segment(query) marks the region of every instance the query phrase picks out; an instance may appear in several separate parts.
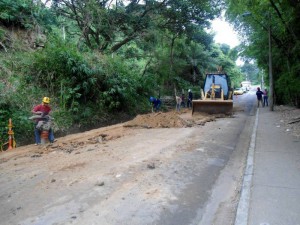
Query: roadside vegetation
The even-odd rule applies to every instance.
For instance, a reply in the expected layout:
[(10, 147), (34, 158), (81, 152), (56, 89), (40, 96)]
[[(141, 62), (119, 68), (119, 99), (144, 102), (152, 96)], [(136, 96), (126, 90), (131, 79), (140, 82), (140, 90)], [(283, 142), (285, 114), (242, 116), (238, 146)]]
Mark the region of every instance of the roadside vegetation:
[[(214, 71), (220, 66), (228, 73), (234, 86), (238, 86), (246, 77), (257, 84), (267, 73), (266, 33), (259, 40), (261, 44), (253, 43), (253, 49), (244, 45), (231, 49), (229, 45), (213, 43), (213, 34), (207, 31), (210, 25), (209, 21), (219, 16), (223, 8), (228, 5), (230, 19), (236, 12), (230, 1), (226, 2), (217, 0), (185, 1), (178, 0), (148, 1), (143, 2), (131, 0), (128, 5), (123, 1), (73, 0), (37, 1), (25, 0), (2, 0), (0, 4), (0, 127), (2, 141), (6, 139), (8, 119), (12, 117), (16, 139), (19, 144), (33, 143), (33, 124), (28, 119), (33, 106), (40, 103), (43, 96), (51, 97), (56, 136), (114, 123), (128, 119), (139, 113), (149, 112), (149, 96), (174, 96), (174, 90), (178, 93), (192, 89), (196, 97), (203, 82), (205, 72)], [(299, 63), (299, 52), (293, 50), (299, 48), (299, 43), (295, 39), (288, 54), (293, 58), (282, 58), (274, 60), (276, 97), (278, 102), (298, 104), (299, 92), (295, 87), (299, 84), (299, 69), (296, 65), (296, 59)], [(248, 59), (243, 67), (236, 67), (235, 62), (240, 54)], [(289, 70), (277, 69), (280, 65), (289, 66)], [(280, 57), (279, 50), (274, 49), (274, 57)], [(295, 35), (299, 38), (299, 34), (293, 27)], [(261, 55), (253, 54), (261, 49)], [(284, 88), (280, 87), (280, 82), (285, 84)], [(251, 61), (257, 58), (257, 64)]]
[(272, 70), (274, 83), (275, 103), (279, 105), (289, 104), (300, 108), (300, 29), (298, 23), (300, 16), (300, 6), (299, 1), (291, 0), (284, 1), (274, 0), (250, 1), (242, 1), (226, 0), (227, 9), (226, 14), (227, 19), (238, 29), (240, 35), (244, 37), (244, 40), (240, 46), (240, 55), (246, 62), (255, 59), (257, 66), (265, 72), (264, 80), (266, 84), (269, 84), (268, 70), (269, 64), (269, 33), (271, 37)]

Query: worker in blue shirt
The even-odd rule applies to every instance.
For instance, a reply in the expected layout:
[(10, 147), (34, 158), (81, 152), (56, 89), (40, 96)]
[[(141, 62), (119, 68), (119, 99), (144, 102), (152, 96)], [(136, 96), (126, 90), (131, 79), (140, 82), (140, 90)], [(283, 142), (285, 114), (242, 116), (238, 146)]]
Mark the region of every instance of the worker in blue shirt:
[(152, 97), (149, 98), (151, 99), (149, 99), (152, 105), (152, 112), (155, 111), (155, 112), (159, 111), (161, 104), (161, 103), (160, 99)]

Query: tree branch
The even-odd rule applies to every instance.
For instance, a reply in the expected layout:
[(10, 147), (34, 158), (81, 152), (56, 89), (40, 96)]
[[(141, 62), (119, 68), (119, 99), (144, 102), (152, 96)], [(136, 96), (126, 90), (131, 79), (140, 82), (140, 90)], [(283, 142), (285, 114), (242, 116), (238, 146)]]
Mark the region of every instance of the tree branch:
[(273, 0), (270, 0), (270, 2), (272, 6), (276, 12), (280, 20), (286, 29), (290, 34), (293, 37), (294, 41), (297, 41), (298, 39), (293, 30), (286, 22), (282, 16), (282, 15), (279, 10), (277, 6), (275, 4)]
[(1, 41), (0, 44), (3, 48), (5, 51), (6, 53), (7, 51), (7, 50), (5, 46)]

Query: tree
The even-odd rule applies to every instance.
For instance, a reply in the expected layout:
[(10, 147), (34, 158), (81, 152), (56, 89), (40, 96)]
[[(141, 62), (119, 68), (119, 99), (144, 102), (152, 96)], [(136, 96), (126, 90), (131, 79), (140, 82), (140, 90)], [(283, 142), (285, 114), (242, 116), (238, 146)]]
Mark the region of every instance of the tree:
[(32, 28), (38, 25), (44, 25), (48, 24), (55, 23), (55, 19), (50, 11), (41, 0), (34, 0), (36, 1), (28, 0), (2, 0), (0, 3), (0, 23), (8, 27), (12, 25), (27, 29)]
[[(263, 70), (268, 71), (268, 38), (269, 28), (271, 27), (272, 50), (275, 97), (276, 101), (281, 104), (285, 102), (294, 104), (300, 108), (300, 89), (291, 88), (294, 86), (295, 82), (300, 86), (300, 81), (299, 76), (300, 72), (298, 64), (300, 60), (300, 47), (299, 43), (300, 35), (300, 31), (299, 26), (296, 25), (300, 14), (300, 6), (293, 1), (266, 0), (262, 1), (241, 1), (227, 0), (228, 7), (227, 14), (227, 18), (235, 24), (235, 26), (246, 38), (243, 45), (243, 54), (251, 58), (256, 59), (258, 66)], [(287, 82), (284, 86), (286, 91), (281, 90), (283, 86), (279, 83), (289, 77), (294, 83)], [(250, 17), (243, 17), (246, 11)], [(289, 102), (286, 101), (290, 98)], [(279, 95), (278, 93), (284, 93)]]
[(250, 63), (247, 59), (242, 67), (241, 65), (241, 71), (245, 76), (245, 80), (248, 80), (252, 82), (253, 83), (260, 83), (259, 74), (260, 71), (259, 70), (256, 64), (252, 63)]
[(76, 22), (81, 32), (86, 44), (91, 48), (96, 48), (101, 52), (107, 51), (111, 52), (115, 52), (124, 45), (139, 38), (143, 38), (150, 30), (158, 28), (168, 30), (175, 38), (183, 34), (193, 34), (196, 25), (204, 27), (209, 25), (208, 20), (214, 18), (219, 11), (221, 6), (217, 6), (218, 1), (201, 0), (185, 1), (180, 0), (146, 1), (143, 3), (140, 1), (132, 1), (126, 6), (123, 1), (116, 1), (116, 4), (112, 4), (113, 1), (89, 0), (85, 1), (77, 0), (70, 1), (66, 0), (54, 0), (53, 7), (59, 15), (66, 17)]

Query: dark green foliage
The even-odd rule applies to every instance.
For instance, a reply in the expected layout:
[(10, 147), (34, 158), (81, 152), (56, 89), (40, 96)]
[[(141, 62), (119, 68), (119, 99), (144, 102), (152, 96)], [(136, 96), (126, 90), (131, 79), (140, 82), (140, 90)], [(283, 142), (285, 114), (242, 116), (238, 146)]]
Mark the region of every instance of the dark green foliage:
[(279, 104), (284, 104), (287, 102), (292, 103), (292, 104), (297, 106), (299, 104), (300, 100), (300, 92), (299, 88), (300, 86), (300, 82), (299, 75), (297, 76), (293, 73), (286, 73), (285, 76), (280, 76), (280, 77), (276, 82), (276, 87), (275, 92), (277, 97), (278, 95), (277, 102)]
[(138, 68), (131, 67), (130, 64), (125, 64), (122, 58), (116, 57), (112, 59), (107, 58), (106, 60), (102, 62), (103, 66), (105, 69), (105, 74), (103, 89), (101, 90), (100, 99), (101, 104), (110, 111), (123, 111), (132, 112), (136, 111), (145, 99), (147, 99), (147, 93), (149, 93), (152, 87), (150, 82), (146, 82), (148, 81), (147, 77), (140, 77)]
[[(300, 18), (300, 5), (294, 1), (281, 1), (277, 0), (261, 1), (245, 1), (227, 0), (228, 6), (227, 14), (229, 19), (234, 22), (242, 35), (246, 37), (241, 53), (244, 57), (256, 60), (257, 64), (265, 74), (269, 74), (269, 50), (268, 35), (271, 34), (272, 60), (272, 70), (274, 79), (275, 103), (282, 104), (292, 104), (300, 108), (299, 95), (299, 91), (300, 69), (299, 65), (300, 57), (300, 46), (299, 48), (300, 31), (298, 23)], [(266, 76), (266, 81), (269, 81), (268, 76)]]
[(76, 0), (72, 1), (62, 0), (54, 0), (53, 8), (58, 14), (76, 22), (80, 30), (87, 46), (93, 49), (97, 49), (101, 52), (115, 52), (123, 46), (128, 44), (132, 41), (136, 41), (140, 38), (142, 38), (154, 29), (158, 29), (162, 32), (167, 30), (176, 36), (188, 35), (189, 37), (193, 36), (196, 30), (209, 26), (208, 20), (214, 18), (219, 12), (222, 6), (222, 1), (214, 0), (202, 0), (184, 1), (180, 0), (164, 1), (148, 1), (144, 4), (141, 4), (140, 1), (131, 1), (130, 4), (123, 4), (123, 1), (119, 1), (114, 5), (107, 1), (96, 1), (90, 0), (86, 1)]
[(101, 68), (96, 67), (94, 68), (89, 64), (77, 50), (76, 46), (63, 41), (59, 38), (51, 38), (48, 42), (44, 50), (39, 51), (32, 55), (33, 62), (28, 67), (28, 73), (25, 78), (27, 83), (34, 83), (43, 88), (52, 96), (58, 95), (60, 101), (59, 105), (63, 110), (67, 109), (74, 112), (78, 112), (78, 104), (85, 103), (92, 100), (96, 93), (97, 87), (101, 86)]
[(0, 24), (3, 24), (7, 26), (12, 26), (10, 25), (18, 26), (24, 28), (31, 28), (38, 24), (47, 26), (54, 23), (55, 19), (49, 9), (45, 7), (42, 1), (22, 0), (0, 0)]
[(9, 107), (1, 102), (0, 103), (0, 150), (2, 150), (2, 146), (4, 143), (8, 141), (8, 133), (7, 135), (8, 129), (8, 119), (10, 115), (10, 112), (8, 110), (4, 110)]
[(7, 25), (11, 24), (20, 25), (26, 27), (31, 24), (32, 20), (31, 8), (32, 6), (32, 1), (26, 0), (28, 1), (18, 0), (14, 1), (10, 0), (4, 0), (0, 1), (0, 19), (3, 23)]
[(29, 122), (27, 115), (29, 114), (24, 114), (24, 112), (17, 106), (12, 105), (12, 104), (0, 102), (0, 145), (8, 141), (8, 127), (9, 119), (12, 119), (14, 137), (17, 143), (31, 143), (28, 140), (32, 139), (33, 142), (33, 136), (31, 132), (33, 132), (33, 124), (30, 120)]
[(34, 61), (27, 67), (30, 72), (24, 77), (27, 83), (34, 83), (46, 90), (52, 96), (56, 96), (59, 100), (59, 108), (64, 111), (68, 111), (80, 115), (84, 118), (96, 113), (88, 107), (83, 111), (81, 106), (89, 105), (91, 102), (98, 104), (98, 107), (110, 111), (132, 111), (138, 103), (142, 94), (141, 90), (146, 89), (142, 80), (135, 71), (129, 68), (122, 60), (117, 57), (112, 59), (102, 56), (99, 58), (88, 53), (83, 54), (79, 52), (75, 46), (65, 42), (58, 38), (52, 38), (46, 46), (44, 50), (37, 52), (32, 55)]

